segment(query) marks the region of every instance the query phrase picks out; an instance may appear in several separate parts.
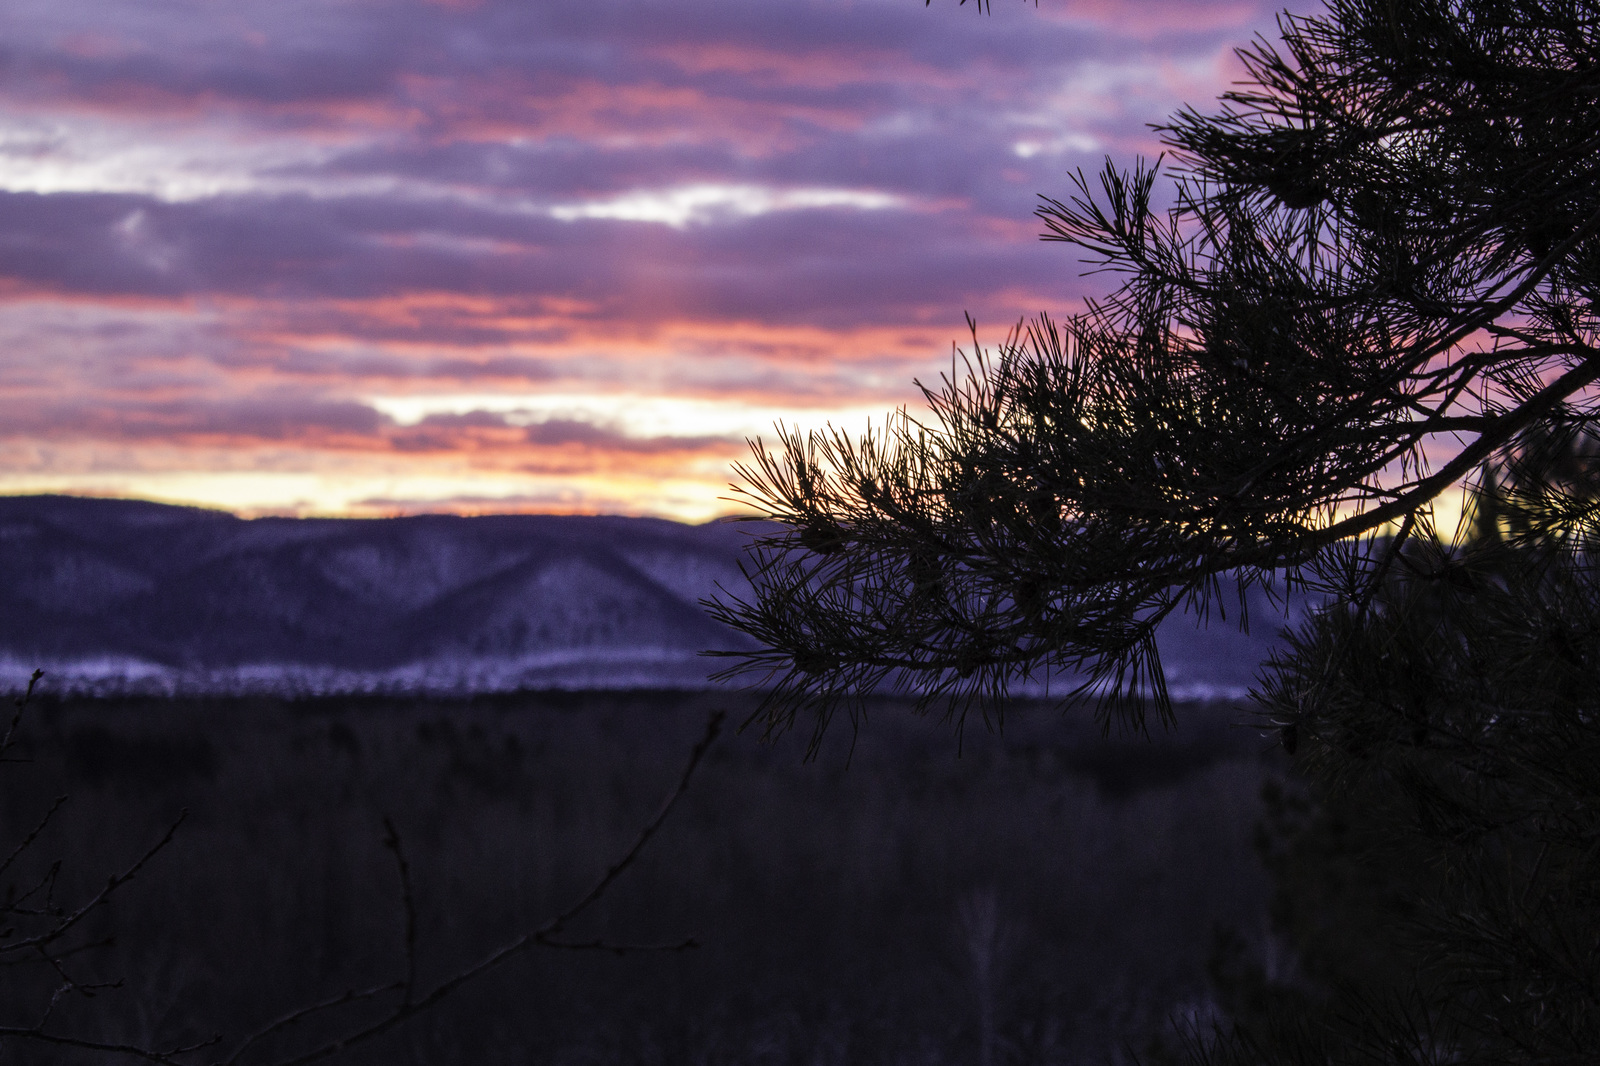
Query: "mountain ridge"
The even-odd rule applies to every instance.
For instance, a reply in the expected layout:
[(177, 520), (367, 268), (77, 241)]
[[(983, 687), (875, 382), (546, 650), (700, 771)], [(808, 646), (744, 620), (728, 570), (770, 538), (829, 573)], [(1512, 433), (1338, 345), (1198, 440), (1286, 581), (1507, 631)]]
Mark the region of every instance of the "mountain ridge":
[[(223, 512), (143, 501), (61, 496), (13, 496), (0, 498), (0, 678), (14, 688), (36, 667), (47, 671), (53, 691), (88, 695), (408, 692), (433, 695), (558, 688), (704, 687), (719, 663), (700, 654), (706, 649), (746, 650), (749, 639), (714, 622), (698, 603), (721, 587), (735, 594), (748, 587), (737, 565), (749, 527), (728, 522), (691, 526), (651, 517), (531, 515), (423, 515), (386, 519), (242, 518)], [(1180, 620), (1163, 624), (1160, 640), (1171, 683), (1180, 699), (1242, 696), (1274, 641), (1224, 627), (1200, 628)]]

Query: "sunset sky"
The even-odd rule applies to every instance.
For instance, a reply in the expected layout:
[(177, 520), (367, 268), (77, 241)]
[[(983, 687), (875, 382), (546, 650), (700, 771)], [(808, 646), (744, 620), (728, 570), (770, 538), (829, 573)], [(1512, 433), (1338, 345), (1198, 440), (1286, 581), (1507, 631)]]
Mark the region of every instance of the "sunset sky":
[(6, 0), (0, 79), (0, 493), (63, 492), (142, 497), (257, 513), (368, 515), (516, 511), (648, 514), (698, 521), (728, 512), (729, 465), (776, 422), (859, 426), (917, 398), (912, 379), (937, 379), (971, 311), (989, 341), (1024, 314), (1069, 311), (1108, 282), (1084, 277), (1071, 249), (1038, 242), (1037, 195), (1067, 193), (1067, 173), (1160, 150), (1148, 127), (1184, 103), (1206, 105), (1240, 72), (1231, 48), (1273, 31), (1277, 5), (1246, 0), (996, 0), (990, 16), (945, 0), (436, 0)]

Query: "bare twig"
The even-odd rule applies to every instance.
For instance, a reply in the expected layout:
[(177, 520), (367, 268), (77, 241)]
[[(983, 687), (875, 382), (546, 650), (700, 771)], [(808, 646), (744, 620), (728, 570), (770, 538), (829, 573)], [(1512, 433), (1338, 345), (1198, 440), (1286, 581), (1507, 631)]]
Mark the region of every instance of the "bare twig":
[(409, 1005), (412, 1001), (415, 987), (416, 973), (415, 953), (417, 934), (416, 910), (409, 865), (404, 853), (401, 840), (391, 818), (386, 815), (383, 820), (386, 832), (384, 843), (394, 855), (401, 888), (405, 922), (404, 939), (405, 961), (405, 976), (403, 984), (403, 1004)]
[(620, 956), (629, 954), (651, 952), (676, 952), (690, 950), (701, 946), (698, 938), (690, 937), (681, 941), (668, 943), (620, 943), (598, 939), (580, 942), (559, 941), (546, 938), (538, 938), (538, 946), (556, 949), (582, 951), (604, 951)]
[[(28, 917), (49, 916), (53, 915), (50, 903), (53, 898), (54, 884), (62, 864), (58, 858), (48, 867), (46, 871), (33, 886), (10, 901), (5, 908), (8, 913)], [(44, 906), (32, 907), (23, 905), (42, 889), (46, 894)], [(7, 929), (6, 935), (10, 936), (11, 930)]]
[[(100, 939), (82, 943), (69, 948), (52, 950), (49, 956), (55, 960), (63, 960), (85, 952), (112, 946), (116, 939), (113, 934)], [(11, 958), (9, 959), (0, 959), (0, 966), (9, 967), (33, 964), (34, 960), (27, 958)], [(9, 929), (0, 931), (0, 935), (10, 935), (14, 930)]]
[(59, 1002), (73, 987), (72, 981), (67, 980), (57, 987), (53, 993), (43, 1013), (34, 1026), (35, 1030), (42, 1030), (49, 1020)]
[(103, 905), (116, 890), (134, 878), (151, 859), (171, 842), (176, 832), (188, 815), (188, 809), (184, 808), (160, 840), (122, 873), (108, 878), (106, 885), (93, 897), (75, 911), (63, 917), (55, 926), (42, 933), (0, 945), (0, 954), (18, 952), (58, 940), (93, 910)]
[(95, 1041), (62, 1034), (46, 1032), (33, 1027), (0, 1026), (0, 1039), (7, 1037), (17, 1037), (54, 1045), (92, 1051), (117, 1054), (169, 1066), (187, 1066), (178, 1056), (186, 1055), (217, 1043), (217, 1037), (201, 1043), (160, 1051), (129, 1044)]
[(351, 1004), (366, 1001), (390, 992), (402, 990), (404, 986), (403, 982), (398, 981), (362, 990), (351, 989), (337, 996), (295, 1009), (269, 1023), (245, 1038), (219, 1066), (231, 1066), (241, 1060), (248, 1050), (261, 1041), (286, 1030), (314, 1015)]
[[(560, 936), (567, 926), (596, 904), (634, 863), (687, 790), (695, 771), (720, 732), (725, 715), (719, 711), (712, 715), (703, 736), (693, 748), (678, 781), (655, 815), (644, 825), (630, 847), (574, 903), (536, 929), (525, 932), (434, 986), (426, 995), (417, 996), (416, 954), (418, 929), (416, 902), (410, 867), (399, 832), (390, 818), (384, 817), (384, 844), (394, 855), (404, 911), (404, 978), (361, 990), (352, 989), (328, 999), (300, 1007), (276, 1019), (242, 1040), (217, 1066), (233, 1066), (265, 1039), (279, 1035), (311, 1017), (399, 992), (399, 1001), (381, 1018), (291, 1058), (279, 1061), (278, 1066), (295, 1066), (321, 1060), (389, 1031), (447, 998), (459, 988), (514, 956), (536, 946), (565, 951), (603, 951), (615, 954), (687, 950), (699, 946), (694, 938), (668, 943), (621, 943), (604, 940), (566, 940)], [(186, 1066), (192, 1053), (221, 1042), (218, 1036), (193, 1045), (163, 1050), (131, 1044), (86, 1039), (45, 1029), (61, 999), (72, 992), (91, 997), (95, 991), (122, 983), (79, 984), (62, 968), (62, 959), (91, 945), (79, 945), (66, 951), (49, 950), (170, 844), (189, 811), (185, 809), (156, 843), (122, 872), (108, 878), (101, 890), (69, 914), (46, 907), (35, 914), (57, 919), (42, 932), (0, 943), (0, 963), (25, 961), (19, 955), (38, 954), (62, 979), (37, 1023), (30, 1026), (0, 1026), (0, 1040), (10, 1037), (57, 1046), (132, 1058), (168, 1066)], [(31, 847), (66, 800), (59, 797), (32, 831), (0, 865), (3, 874)], [(14, 742), (14, 735), (40, 674), (36, 671), (25, 694), (16, 701), (18, 710), (0, 743), (0, 755)], [(51, 873), (23, 899), (54, 881)], [(23, 913), (13, 902), (12, 912)]]
[(4, 734), (0, 739), (0, 757), (4, 756), (14, 743), (15, 733), (20, 724), (27, 706), (31, 699), (38, 681), (43, 677), (43, 671), (36, 669), (31, 675), (27, 686), (23, 694), (14, 700), (15, 712)]
[(5, 860), (0, 863), (0, 875), (4, 874), (21, 854), (28, 849), (47, 826), (54, 815), (67, 800), (66, 794), (57, 797), (36, 827), (22, 840)]
[[(36, 949), (42, 961), (53, 969), (61, 979), (63, 983), (53, 997), (45, 1016), (54, 1006), (57, 998), (66, 992), (77, 992), (87, 998), (93, 998), (97, 991), (120, 988), (124, 983), (120, 980), (84, 984), (79, 982), (66, 972), (63, 962), (65, 955), (45, 951), (42, 945)], [(45, 1022), (41, 1020), (37, 1027), (42, 1028)]]
[[(693, 938), (671, 944), (617, 944), (601, 940), (574, 942), (557, 939), (566, 926), (597, 902), (638, 857), (686, 791), (697, 768), (719, 733), (726, 713), (717, 710), (709, 719), (705, 733), (693, 748), (676, 785), (654, 817), (642, 829), (630, 848), (571, 906), (536, 929), (520, 935), (446, 979), (420, 998), (413, 997), (411, 978), (359, 993), (350, 993), (285, 1016), (246, 1040), (217, 1066), (234, 1066), (251, 1046), (313, 1013), (393, 991), (403, 991), (402, 999), (387, 1015), (357, 1030), (288, 1059), (279, 1060), (274, 1066), (301, 1066), (327, 1058), (383, 1034), (436, 1005), (470, 981), (535, 946), (566, 950), (595, 950), (621, 954), (646, 951), (683, 951), (699, 945)], [(388, 823), (390, 846), (399, 856), (398, 837)], [(409, 871), (402, 874), (403, 881), (409, 883)], [(412, 956), (408, 953), (408, 969)]]
[[(16, 928), (0, 930), (0, 964), (41, 964), (53, 971), (60, 980), (38, 1020), (31, 1026), (0, 1025), (0, 1041), (8, 1037), (81, 1050), (126, 1056), (171, 1066), (183, 1066), (179, 1058), (216, 1042), (217, 1037), (200, 1044), (161, 1050), (52, 1032), (45, 1029), (63, 998), (73, 993), (92, 999), (100, 991), (122, 987), (122, 980), (84, 983), (69, 975), (63, 962), (73, 955), (112, 943), (110, 936), (57, 951), (54, 946), (89, 914), (105, 903), (116, 890), (139, 874), (145, 865), (170, 843), (188, 813), (184, 810), (159, 841), (122, 872), (111, 877), (90, 900), (69, 914), (54, 902), (54, 892), (62, 861), (55, 860), (32, 888), (13, 898), (3, 909), (10, 914), (29, 919), (47, 919), (45, 931), (14, 939)], [(24, 692), (14, 700), (15, 710), (0, 740), (0, 762), (25, 761), (5, 756), (16, 744), (17, 732), (44, 672), (35, 669)], [(68, 798), (64, 795), (57, 797), (34, 828), (0, 862), (0, 876), (10, 871), (19, 858), (33, 847)], [(24, 905), (43, 890), (44, 902), (30, 906)]]
[(651, 838), (659, 829), (677, 802), (686, 792), (697, 766), (720, 732), (726, 712), (718, 711), (710, 717), (705, 734), (692, 750), (676, 788), (667, 798), (654, 818), (644, 826), (634, 844), (583, 897), (540, 930), (537, 935), (552, 937), (561, 931), (565, 925), (598, 900), (627, 868), (633, 863)]

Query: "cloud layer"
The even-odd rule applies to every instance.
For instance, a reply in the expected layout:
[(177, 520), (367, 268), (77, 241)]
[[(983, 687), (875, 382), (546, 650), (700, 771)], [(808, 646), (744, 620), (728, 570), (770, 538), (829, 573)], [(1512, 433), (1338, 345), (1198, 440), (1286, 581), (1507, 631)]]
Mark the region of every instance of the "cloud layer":
[(612, 511), (702, 519), (722, 510), (729, 465), (774, 420), (852, 423), (916, 398), (912, 378), (936, 376), (968, 310), (995, 335), (1023, 313), (1068, 310), (1097, 287), (1062, 249), (1037, 242), (1036, 194), (1061, 192), (1069, 170), (1158, 150), (1147, 124), (1214, 97), (1238, 71), (1230, 49), (1271, 28), (1274, 6), (1245, 0), (1135, 0), (996, 5), (993, 14), (912, 0), (603, 0), (581, 5), (409, 0), (110, 0), (90, 6), (15, 0), (0, 61), (0, 492), (55, 490), (155, 496), (255, 512)]

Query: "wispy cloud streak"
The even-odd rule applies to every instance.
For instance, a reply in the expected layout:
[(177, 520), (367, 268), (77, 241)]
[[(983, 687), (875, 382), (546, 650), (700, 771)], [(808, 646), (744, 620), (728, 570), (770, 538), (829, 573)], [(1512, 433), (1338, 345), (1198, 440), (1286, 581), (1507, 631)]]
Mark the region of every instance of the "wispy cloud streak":
[(1215, 95), (1236, 72), (1230, 48), (1271, 27), (1274, 5), (1243, 0), (1080, 0), (995, 6), (993, 15), (913, 0), (603, 0), (578, 6), (505, 2), (348, 4), (322, 0), (110, 0), (92, 5), (15, 0), (0, 51), (0, 396), (0, 491), (78, 491), (157, 496), (256, 511), (359, 513), (537, 508), (707, 517), (722, 510), (728, 464), (774, 420), (852, 424), (916, 398), (911, 379), (938, 375), (966, 310), (996, 333), (1026, 312), (1070, 309), (1090, 290), (1070, 256), (1036, 241), (1035, 195), (1062, 191), (1069, 170), (1156, 149), (1148, 123)]

